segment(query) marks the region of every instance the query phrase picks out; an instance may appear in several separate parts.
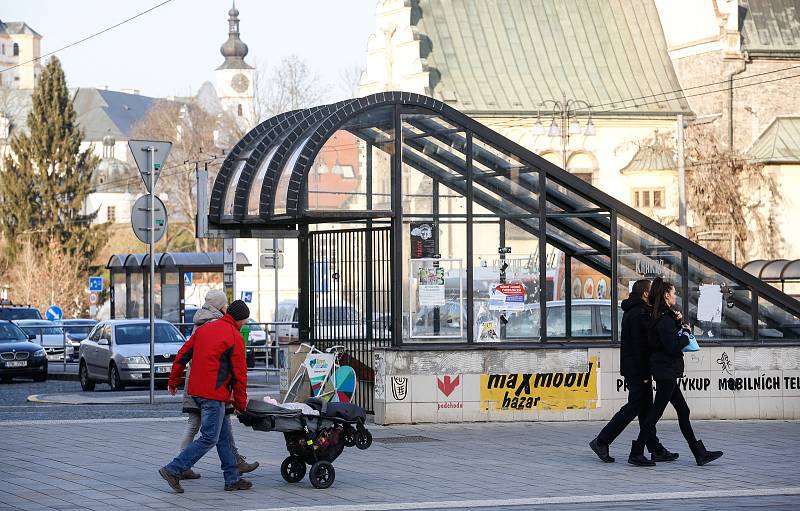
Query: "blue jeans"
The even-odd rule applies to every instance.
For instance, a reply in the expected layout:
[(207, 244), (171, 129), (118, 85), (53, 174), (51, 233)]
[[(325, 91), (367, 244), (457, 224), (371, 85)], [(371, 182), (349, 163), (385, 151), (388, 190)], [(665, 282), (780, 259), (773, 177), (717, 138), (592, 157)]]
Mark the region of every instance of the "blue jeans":
[(234, 483), (240, 479), (240, 475), (232, 447), (232, 436), (230, 426), (230, 421), (225, 421), (225, 402), (194, 397), (201, 411), (201, 417), (200, 436), (191, 443), (170, 463), (165, 468), (171, 474), (177, 476), (190, 468), (210, 450), (215, 446), (221, 462), (225, 483), (230, 484)]

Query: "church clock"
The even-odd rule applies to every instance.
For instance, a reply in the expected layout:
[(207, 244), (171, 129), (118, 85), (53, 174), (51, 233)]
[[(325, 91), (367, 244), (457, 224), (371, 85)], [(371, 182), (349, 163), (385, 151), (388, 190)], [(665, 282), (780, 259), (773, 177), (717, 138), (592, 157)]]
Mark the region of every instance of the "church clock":
[(249, 84), (249, 80), (245, 75), (241, 73), (236, 73), (233, 77), (231, 81), (231, 86), (236, 92), (243, 93), (248, 89)]

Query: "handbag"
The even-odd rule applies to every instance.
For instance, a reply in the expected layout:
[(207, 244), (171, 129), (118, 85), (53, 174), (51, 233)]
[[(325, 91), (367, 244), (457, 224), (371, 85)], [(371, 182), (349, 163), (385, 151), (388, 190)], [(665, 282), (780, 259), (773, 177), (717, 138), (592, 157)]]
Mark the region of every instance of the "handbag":
[(679, 335), (687, 337), (689, 341), (689, 344), (682, 348), (682, 352), (696, 352), (700, 350), (700, 348), (696, 338), (693, 334), (685, 330), (681, 330)]

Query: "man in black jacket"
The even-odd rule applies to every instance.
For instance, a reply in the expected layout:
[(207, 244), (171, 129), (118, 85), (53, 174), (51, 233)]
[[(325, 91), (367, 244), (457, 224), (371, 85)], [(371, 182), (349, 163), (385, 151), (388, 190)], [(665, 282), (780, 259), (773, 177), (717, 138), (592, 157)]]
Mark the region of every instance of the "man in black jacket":
[[(637, 415), (641, 423), (653, 403), (652, 384), (649, 367), (649, 351), (647, 341), (647, 322), (650, 317), (650, 308), (647, 302), (651, 282), (645, 279), (636, 281), (628, 298), (621, 303), (623, 313), (621, 329), (620, 372), (625, 379), (625, 384), (628, 390), (628, 402), (622, 407), (589, 445), (601, 460), (608, 463), (615, 461), (609, 454), (609, 446)], [(678, 454), (669, 452), (660, 442), (654, 434), (647, 447), (652, 456), (653, 461), (672, 461), (678, 458)]]

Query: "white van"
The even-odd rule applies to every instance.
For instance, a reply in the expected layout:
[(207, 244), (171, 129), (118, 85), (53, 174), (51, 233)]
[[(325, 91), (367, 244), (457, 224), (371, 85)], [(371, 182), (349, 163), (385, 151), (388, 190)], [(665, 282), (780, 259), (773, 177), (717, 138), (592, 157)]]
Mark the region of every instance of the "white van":
[(292, 324), (280, 324), (275, 326), (276, 336), (279, 344), (286, 344), (299, 341), (299, 331), (298, 326), (299, 312), (297, 299), (284, 300), (279, 302), (275, 319), (276, 323), (294, 323)]
[[(317, 307), (317, 323), (314, 337), (318, 339), (332, 339), (352, 337), (357, 338), (364, 336), (366, 329), (366, 322), (355, 307), (344, 301), (340, 305), (325, 307)], [(278, 341), (281, 345), (299, 341), (299, 330), (298, 326), (299, 312), (297, 299), (279, 301), (276, 317), (276, 323), (294, 323), (275, 326)], [(372, 327), (375, 337), (386, 338), (390, 336), (384, 327), (376, 325)]]

